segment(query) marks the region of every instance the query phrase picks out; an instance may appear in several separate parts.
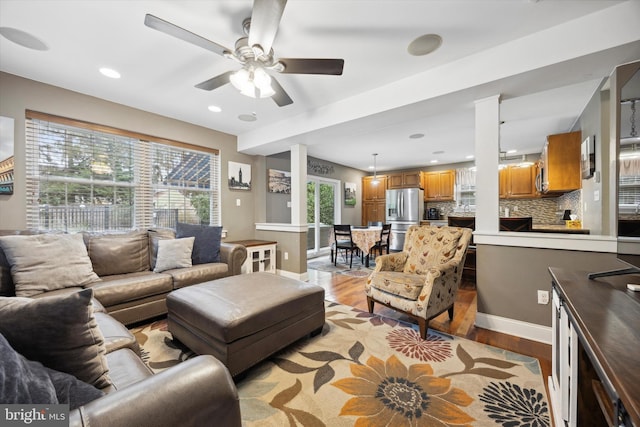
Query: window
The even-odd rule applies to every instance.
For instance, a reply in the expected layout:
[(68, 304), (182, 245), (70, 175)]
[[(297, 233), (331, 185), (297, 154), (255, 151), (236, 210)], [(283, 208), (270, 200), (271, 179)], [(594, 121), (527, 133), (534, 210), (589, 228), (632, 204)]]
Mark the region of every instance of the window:
[(27, 199), (27, 227), (46, 230), (84, 231), (124, 230), (134, 228), (163, 227), (175, 228), (178, 221), (190, 223), (220, 225), (219, 188), (219, 157), (217, 151), (112, 128), (35, 112), (27, 111), (26, 131)]
[(456, 195), (455, 199), (457, 202), (456, 212), (470, 212), (475, 211), (476, 174), (475, 166), (471, 168), (456, 169), (455, 189)]

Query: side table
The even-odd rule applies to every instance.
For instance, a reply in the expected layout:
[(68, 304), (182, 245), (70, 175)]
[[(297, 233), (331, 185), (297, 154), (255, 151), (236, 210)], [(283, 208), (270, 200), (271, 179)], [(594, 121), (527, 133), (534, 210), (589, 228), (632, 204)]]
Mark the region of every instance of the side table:
[(245, 274), (259, 272), (263, 272), (276, 273), (276, 249), (277, 241), (253, 240), (243, 240), (228, 242), (245, 246), (247, 249), (247, 257), (242, 266), (242, 273)]

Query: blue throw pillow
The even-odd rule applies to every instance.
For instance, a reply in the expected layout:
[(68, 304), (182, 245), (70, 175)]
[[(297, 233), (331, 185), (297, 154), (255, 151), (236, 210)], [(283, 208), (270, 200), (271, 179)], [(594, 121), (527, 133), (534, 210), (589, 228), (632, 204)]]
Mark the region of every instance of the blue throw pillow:
[(220, 262), (220, 251), (222, 226), (212, 226), (188, 224), (179, 222), (177, 225), (176, 238), (191, 237), (195, 237), (192, 253), (192, 265), (209, 263)]

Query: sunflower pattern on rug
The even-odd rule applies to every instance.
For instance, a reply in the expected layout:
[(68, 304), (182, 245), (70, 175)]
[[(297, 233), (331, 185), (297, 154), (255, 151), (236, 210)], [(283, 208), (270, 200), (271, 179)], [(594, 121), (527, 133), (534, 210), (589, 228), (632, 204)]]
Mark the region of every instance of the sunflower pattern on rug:
[[(536, 359), (429, 330), (428, 339), (423, 341), (412, 325), (335, 303), (326, 302), (326, 324), (320, 336), (301, 340), (248, 371), (237, 383), (244, 426), (524, 426), (541, 427), (550, 425), (550, 415), (539, 365)], [(133, 330), (144, 350), (146, 361), (152, 369), (159, 371), (192, 356), (190, 351), (173, 342), (162, 322)]]

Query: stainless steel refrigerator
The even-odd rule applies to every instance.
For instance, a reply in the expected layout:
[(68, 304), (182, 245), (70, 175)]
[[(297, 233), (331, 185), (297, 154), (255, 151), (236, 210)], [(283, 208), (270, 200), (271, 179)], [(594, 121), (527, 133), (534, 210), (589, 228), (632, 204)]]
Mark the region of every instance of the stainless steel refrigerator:
[(400, 251), (403, 249), (406, 233), (410, 225), (418, 224), (423, 217), (424, 209), (424, 201), (423, 190), (419, 188), (408, 188), (404, 189), (394, 189), (386, 190), (386, 223), (391, 224), (390, 249)]

